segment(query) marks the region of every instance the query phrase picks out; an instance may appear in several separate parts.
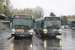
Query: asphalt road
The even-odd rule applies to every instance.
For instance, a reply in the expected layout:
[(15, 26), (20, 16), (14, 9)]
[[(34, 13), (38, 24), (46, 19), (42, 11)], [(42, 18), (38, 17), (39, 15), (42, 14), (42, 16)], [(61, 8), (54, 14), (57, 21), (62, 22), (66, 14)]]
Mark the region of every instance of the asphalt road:
[(11, 38), (11, 34), (9, 33), (12, 31), (8, 30), (0, 30), (0, 50), (75, 50), (75, 30), (63, 29), (62, 31), (62, 35), (61, 36), (51, 37), (44, 37), (42, 38), (37, 35), (36, 36), (34, 35), (32, 39), (28, 38), (26, 38), (14, 39), (14, 37)]

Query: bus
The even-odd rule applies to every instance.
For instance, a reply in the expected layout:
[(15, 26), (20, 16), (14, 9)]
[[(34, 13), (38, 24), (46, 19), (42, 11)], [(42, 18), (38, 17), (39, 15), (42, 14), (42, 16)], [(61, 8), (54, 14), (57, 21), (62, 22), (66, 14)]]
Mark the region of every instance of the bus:
[(31, 37), (32, 39), (33, 35), (33, 31), (34, 33), (33, 27), (34, 29), (34, 23), (35, 21), (32, 15), (26, 15), (20, 14), (22, 15), (18, 14), (16, 14), (12, 16), (12, 19), (10, 23), (12, 24), (10, 24), (11, 26), (11, 35), (15, 37), (15, 38), (22, 37)]
[(35, 27), (34, 28), (36, 35), (40, 35), (42, 37), (47, 36), (51, 36), (56, 37), (56, 35), (61, 35), (62, 31), (61, 33), (61, 21), (60, 17), (45, 17), (43, 18), (42, 18), (35, 20)]
[(75, 20), (71, 20), (71, 29), (74, 30), (75, 28)]

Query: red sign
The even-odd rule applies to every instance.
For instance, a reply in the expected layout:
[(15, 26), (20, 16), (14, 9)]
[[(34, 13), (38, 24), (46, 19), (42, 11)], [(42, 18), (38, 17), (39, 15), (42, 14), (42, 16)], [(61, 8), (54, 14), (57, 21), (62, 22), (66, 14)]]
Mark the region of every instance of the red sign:
[(19, 16), (15, 16), (15, 18), (19, 18)]

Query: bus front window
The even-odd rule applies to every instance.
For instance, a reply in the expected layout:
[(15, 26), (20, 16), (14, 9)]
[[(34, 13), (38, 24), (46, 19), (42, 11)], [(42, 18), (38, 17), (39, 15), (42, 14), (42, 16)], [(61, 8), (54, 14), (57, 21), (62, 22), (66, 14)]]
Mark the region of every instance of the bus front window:
[(74, 23), (73, 21), (72, 26), (75, 27), (75, 22)]
[(44, 21), (44, 28), (56, 29), (59, 29), (61, 26), (61, 22), (59, 21)]
[(24, 25), (24, 27), (28, 27), (33, 28), (33, 20), (29, 20), (21, 19), (13, 19), (13, 27), (16, 27), (23, 28), (20, 26)]

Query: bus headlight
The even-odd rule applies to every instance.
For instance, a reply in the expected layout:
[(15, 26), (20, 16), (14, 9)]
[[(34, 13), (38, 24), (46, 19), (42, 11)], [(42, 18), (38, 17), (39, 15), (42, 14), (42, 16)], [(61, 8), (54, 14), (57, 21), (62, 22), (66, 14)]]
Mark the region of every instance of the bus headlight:
[(48, 30), (47, 29), (43, 29), (44, 33), (46, 34)]
[(15, 34), (15, 32), (11, 32), (11, 34)]
[(29, 33), (32, 35), (34, 33)]
[(34, 32), (32, 28), (31, 30), (28, 31), (30, 32)]
[(14, 29), (13, 28), (11, 34), (15, 34), (16, 30)]
[(12, 32), (15, 32), (17, 30), (13, 29), (12, 28)]
[(62, 33), (60, 30), (59, 33)]
[(45, 34), (48, 33), (44, 31)]
[(60, 33), (62, 33), (62, 30), (60, 29), (57, 31)]
[(29, 29), (29, 33), (32, 35), (34, 31), (33, 30), (32, 28), (30, 31)]

